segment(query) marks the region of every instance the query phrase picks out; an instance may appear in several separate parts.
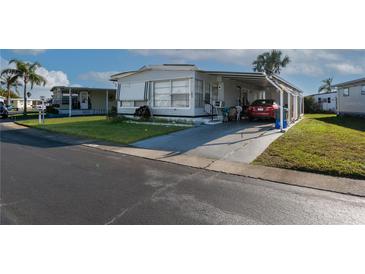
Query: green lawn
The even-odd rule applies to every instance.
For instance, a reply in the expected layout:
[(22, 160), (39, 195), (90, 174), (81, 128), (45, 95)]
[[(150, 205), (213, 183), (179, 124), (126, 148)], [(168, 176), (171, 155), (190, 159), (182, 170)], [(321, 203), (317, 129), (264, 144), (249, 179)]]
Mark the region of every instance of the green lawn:
[(275, 167), (300, 170), (327, 174), (331, 175), (365, 179), (365, 119), (352, 117), (340, 117), (330, 114), (307, 114), (303, 120), (292, 128), (286, 133), (271, 144), (267, 150), (253, 162), (257, 164)]
[(114, 142), (125, 144), (129, 144), (134, 142), (140, 140), (177, 131), (187, 128), (173, 125), (149, 125), (134, 123), (126, 123), (125, 121), (117, 120), (107, 120), (105, 116), (84, 116), (82, 117), (52, 118), (46, 118), (44, 125), (39, 125), (37, 119), (18, 121), (17, 123), (24, 125), (70, 135)]

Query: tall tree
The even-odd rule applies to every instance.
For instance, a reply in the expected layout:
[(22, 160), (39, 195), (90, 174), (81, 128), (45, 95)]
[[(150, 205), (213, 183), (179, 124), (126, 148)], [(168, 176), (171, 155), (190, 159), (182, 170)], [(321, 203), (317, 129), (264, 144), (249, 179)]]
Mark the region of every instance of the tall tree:
[(329, 78), (322, 80), (322, 82), (323, 84), (319, 87), (318, 92), (318, 93), (327, 92), (331, 92), (332, 90), (332, 82), (333, 78)]
[(27, 113), (27, 85), (30, 84), (30, 89), (33, 89), (34, 85), (43, 85), (43, 87), (46, 83), (46, 79), (42, 76), (37, 73), (37, 69), (42, 66), (37, 62), (33, 63), (24, 62), (19, 60), (14, 59), (9, 61), (9, 65), (14, 63), (15, 64), (15, 68), (9, 68), (4, 70), (4, 73), (11, 73), (17, 75), (17, 77), (21, 79), (22, 80), (24, 89), (23, 88), (24, 106), (24, 115), (28, 114)]
[(265, 52), (262, 54), (258, 55), (256, 59), (252, 64), (253, 66), (253, 70), (259, 72), (264, 72), (268, 75), (276, 74), (280, 74), (281, 68), (283, 68), (287, 66), (290, 61), (289, 57), (287, 55), (283, 57), (282, 56), (282, 52), (279, 50), (273, 50), (270, 52)]
[(10, 104), (10, 99), (13, 95), (15, 93), (11, 91), (12, 86), (13, 87), (15, 88), (15, 92), (18, 94), (17, 86), (21, 85), (18, 80), (18, 76), (16, 73), (3, 70), (0, 74), (0, 83), (6, 87), (7, 95), (6, 94), (7, 100), (7, 104)]

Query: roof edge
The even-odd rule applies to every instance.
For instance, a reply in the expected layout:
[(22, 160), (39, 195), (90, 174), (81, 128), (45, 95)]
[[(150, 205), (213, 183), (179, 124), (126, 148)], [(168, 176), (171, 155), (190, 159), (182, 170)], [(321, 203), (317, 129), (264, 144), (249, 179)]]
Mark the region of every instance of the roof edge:
[(333, 85), (335, 87), (340, 87), (344, 86), (351, 85), (358, 83), (365, 82), (365, 77), (357, 79), (344, 82)]

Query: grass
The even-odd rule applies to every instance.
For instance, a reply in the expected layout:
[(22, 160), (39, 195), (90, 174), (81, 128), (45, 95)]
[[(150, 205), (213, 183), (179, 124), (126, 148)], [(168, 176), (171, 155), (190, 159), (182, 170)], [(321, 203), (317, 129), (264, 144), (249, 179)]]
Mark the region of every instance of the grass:
[(254, 161), (255, 164), (320, 173), (336, 176), (340, 176), (361, 179), (365, 179), (365, 119), (354, 117), (338, 117), (332, 114), (307, 114), (303, 120), (292, 128), (285, 134), (272, 143), (265, 152)]
[(114, 142), (124, 144), (129, 144), (140, 140), (173, 132), (187, 128), (173, 125), (149, 125), (136, 123), (132, 124), (122, 120), (109, 120), (104, 116), (85, 116), (81, 117), (53, 118), (47, 118), (44, 125), (39, 125), (37, 119), (18, 121), (17, 123), (24, 125), (59, 133), (94, 139)]

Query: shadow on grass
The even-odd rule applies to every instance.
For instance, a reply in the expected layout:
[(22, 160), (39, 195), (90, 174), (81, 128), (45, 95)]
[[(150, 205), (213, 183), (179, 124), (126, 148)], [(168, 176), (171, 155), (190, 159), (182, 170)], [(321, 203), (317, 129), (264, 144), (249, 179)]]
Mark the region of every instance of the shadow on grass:
[(365, 132), (365, 118), (358, 117), (342, 116), (333, 116), (329, 117), (325, 117), (311, 118), (313, 119), (327, 123), (328, 123), (348, 128), (355, 130), (359, 130), (360, 131)]

